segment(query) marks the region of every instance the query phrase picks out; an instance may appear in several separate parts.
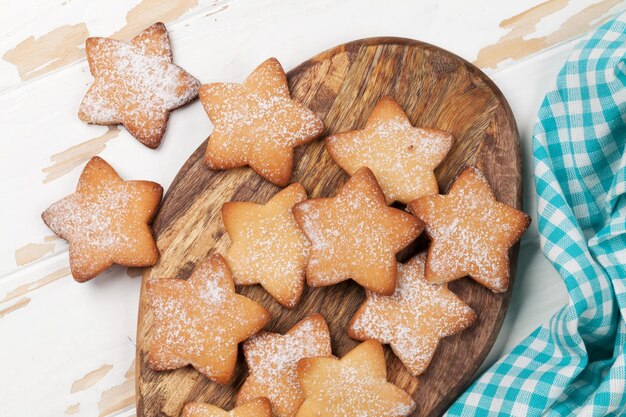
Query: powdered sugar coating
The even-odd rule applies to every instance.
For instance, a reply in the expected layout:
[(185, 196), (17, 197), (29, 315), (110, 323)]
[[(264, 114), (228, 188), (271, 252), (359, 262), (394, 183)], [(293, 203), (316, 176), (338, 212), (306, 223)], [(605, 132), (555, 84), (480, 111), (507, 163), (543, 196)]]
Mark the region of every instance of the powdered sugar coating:
[(503, 292), (508, 288), (509, 274), (508, 249), (517, 242), (530, 223), (530, 218), (524, 213), (497, 201), (486, 179), (477, 167), (467, 167), (457, 178), (447, 195), (429, 196), (418, 199), (410, 204), (411, 211), (425, 222), (428, 235), (432, 238), (426, 265), (426, 278), (433, 282), (447, 282), (468, 275), (495, 292)]
[(148, 302), (154, 318), (148, 362), (153, 369), (161, 370), (174, 369), (190, 364), (207, 377), (219, 383), (226, 383), (232, 377), (237, 357), (237, 344), (261, 329), (269, 319), (269, 314), (264, 308), (248, 298), (235, 293), (233, 282), (225, 262), (220, 255), (212, 255), (209, 259), (198, 264), (188, 280), (162, 278), (149, 281), (147, 285)]
[(297, 375), (297, 362), (305, 357), (332, 356), (329, 330), (324, 319), (321, 315), (314, 315), (299, 322), (289, 332), (284, 335), (273, 333), (261, 333), (246, 341), (243, 346), (245, 356), (251, 372), (243, 385), (237, 397), (238, 404), (260, 396), (268, 398), (272, 404), (274, 414), (278, 417), (285, 417), (294, 415), (304, 398)]
[(76, 192), (51, 205), (42, 215), (44, 221), (55, 233), (69, 242), (70, 248), (70, 261), (72, 273), (77, 280), (84, 281), (91, 278), (114, 263), (130, 266), (151, 266), (159, 257), (149, 225), (158, 207), (162, 193), (162, 187), (154, 182), (140, 181), (123, 181), (109, 164), (100, 158), (94, 157), (88, 162), (81, 175)]
[(164, 25), (156, 24), (142, 32), (130, 42), (126, 42), (105, 38), (88, 38), (86, 49), (94, 82), (82, 101), (79, 111), (79, 117), (86, 122), (100, 124), (113, 124), (122, 123), (132, 135), (147, 146), (152, 147), (158, 146), (165, 130), (169, 112), (189, 102), (197, 96), (199, 81), (177, 66), (173, 64), (169, 41)]
[[(138, 233), (140, 224), (135, 224), (125, 221), (124, 217), (130, 210), (129, 202), (138, 199), (140, 195), (139, 191), (127, 184), (122, 183), (101, 188), (100, 192), (93, 196), (86, 196), (81, 193), (75, 193), (60, 201), (50, 206), (47, 212), (50, 216), (49, 227), (57, 231), (59, 235), (72, 242), (74, 249), (79, 253), (81, 248), (89, 246), (104, 251), (109, 251), (114, 248), (120, 248), (120, 250), (129, 250), (133, 247), (134, 235), (122, 231), (129, 227)], [(118, 223), (112, 213), (118, 213), (120, 218)]]
[(374, 339), (389, 345), (413, 375), (419, 375), (425, 370), (434, 355), (439, 339), (457, 333), (471, 325), (477, 319), (472, 309), (447, 288), (445, 284), (432, 284), (424, 279), (425, 254), (420, 254), (405, 264), (398, 264), (398, 283), (393, 296), (383, 296), (367, 291), (367, 299), (359, 309), (351, 321), (348, 332), (350, 336), (359, 340)]
[(432, 129), (414, 128), (399, 105), (389, 97), (382, 97), (376, 105), (363, 130), (350, 131), (330, 136), (326, 139), (327, 149), (337, 163), (350, 174), (354, 174), (359, 168), (366, 166), (372, 170), (385, 194), (388, 202), (400, 201), (406, 204), (419, 197), (438, 193), (437, 181), (432, 170), (444, 159), (452, 144), (452, 137), (449, 133)]
[(235, 408), (228, 412), (214, 405), (194, 402), (186, 404), (182, 413), (182, 417), (272, 417), (272, 410), (269, 401), (265, 398), (257, 398), (240, 406)]
[(404, 248), (420, 234), (423, 226), (418, 219), (401, 210), (389, 207), (385, 203), (384, 196), (369, 168), (362, 168), (345, 184), (335, 198), (313, 199), (300, 203), (294, 207), (294, 215), (311, 243), (311, 254), (307, 268), (307, 278), (309, 285), (316, 286), (331, 285), (350, 278), (366, 288), (381, 293), (392, 294), (395, 287), (396, 271), (395, 254)]
[(234, 280), (237, 285), (248, 285), (260, 283), (274, 298), (284, 306), (290, 308), (297, 304), (304, 288), (305, 270), (310, 244), (293, 217), (292, 208), (295, 204), (306, 199), (306, 192), (300, 184), (295, 183), (276, 194), (269, 202), (264, 205), (245, 202), (227, 202), (222, 209), (222, 216), (226, 229), (233, 243), (226, 254), (226, 259), (233, 273)]
[(335, 358), (315, 358), (302, 360), (298, 367), (299, 377), (307, 398), (295, 416), (306, 417), (313, 415), (328, 415), (346, 417), (397, 417), (409, 415), (415, 408), (416, 404), (408, 394), (396, 386), (386, 381), (386, 367), (382, 347), (378, 342), (371, 340), (359, 345), (340, 360)]
[(225, 169), (248, 165), (263, 177), (276, 184), (283, 186), (287, 184), (291, 175), (293, 152), (293, 148), (309, 142), (319, 136), (324, 128), (322, 121), (311, 111), (299, 103), (291, 99), (284, 70), (275, 58), (271, 58), (260, 65), (242, 84), (224, 83), (204, 84), (200, 90), (200, 98), (209, 117), (214, 125), (214, 129), (207, 146), (206, 161), (210, 168)]

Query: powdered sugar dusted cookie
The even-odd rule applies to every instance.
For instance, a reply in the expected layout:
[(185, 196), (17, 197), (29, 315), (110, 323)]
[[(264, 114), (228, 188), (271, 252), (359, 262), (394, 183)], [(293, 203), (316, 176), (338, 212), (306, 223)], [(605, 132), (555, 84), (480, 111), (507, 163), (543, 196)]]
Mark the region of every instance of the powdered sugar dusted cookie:
[(256, 399), (241, 405), (228, 412), (220, 408), (210, 404), (200, 403), (187, 403), (183, 409), (182, 417), (272, 417), (272, 410), (269, 400), (265, 398), (256, 398)]
[(250, 372), (237, 397), (237, 404), (243, 403), (257, 397), (265, 397), (269, 399), (272, 405), (274, 415), (278, 417), (292, 417), (304, 400), (304, 394), (297, 377), (297, 364), (299, 360), (309, 357), (332, 356), (329, 329), (322, 315), (316, 314), (299, 322), (284, 335), (274, 333), (262, 332), (243, 343), (243, 349)]
[(426, 261), (425, 276), (428, 281), (441, 283), (451, 281), (468, 275), (481, 284), (495, 292), (505, 292), (509, 284), (509, 258), (508, 251), (521, 237), (530, 224), (530, 217), (523, 212), (497, 201), (486, 179), (477, 167), (467, 167), (455, 180), (448, 194), (423, 197), (410, 203), (410, 210), (426, 223), (426, 231), (432, 240)]
[(280, 303), (289, 309), (297, 304), (304, 289), (305, 269), (310, 245), (306, 237), (300, 229), (292, 214), (292, 207), (307, 198), (306, 192), (300, 184), (295, 183), (276, 194), (264, 205), (247, 202), (226, 202), (222, 208), (222, 216), (226, 231), (233, 242), (225, 257), (230, 268), (236, 285), (245, 285), (260, 284)]
[(158, 147), (164, 134), (170, 111), (179, 107), (194, 99), (198, 94), (199, 81), (174, 64), (166, 28), (163, 23), (155, 23), (128, 42), (98, 37), (87, 38), (86, 49), (89, 66), (94, 79), (79, 108), (79, 118), (85, 122), (104, 125), (123, 124), (130, 134), (146, 146), (152, 148)]
[(385, 96), (378, 101), (367, 121), (364, 129), (335, 134), (326, 138), (326, 148), (336, 162), (351, 175), (364, 166), (370, 168), (376, 177), (386, 197), (388, 202), (398, 201), (407, 204), (417, 198), (427, 195), (438, 194), (437, 180), (433, 172), (449, 151), (452, 144), (452, 134), (439, 130), (413, 127), (400, 105), (390, 97)]
[(393, 294), (396, 284), (396, 253), (410, 244), (423, 230), (423, 223), (415, 217), (403, 211), (386, 205), (384, 196), (372, 172), (367, 168), (361, 168), (347, 181), (334, 198), (322, 198), (307, 200), (294, 206), (294, 216), (311, 242), (311, 252), (306, 271), (307, 281), (310, 286), (321, 286), (332, 285), (351, 278), (368, 290), (387, 295)]
[(208, 167), (214, 169), (228, 169), (248, 165), (264, 178), (277, 185), (284, 186), (288, 184), (291, 177), (293, 161), (293, 148), (312, 141), (324, 131), (323, 122), (311, 111), (291, 98), (285, 73), (279, 62), (274, 58), (270, 58), (261, 64), (242, 84), (224, 83), (205, 84), (201, 86), (199, 94), (205, 109), (214, 126), (214, 130), (208, 141), (205, 160)]
[(159, 184), (148, 181), (123, 181), (114, 169), (105, 161), (98, 157), (93, 157), (86, 165), (81, 175), (75, 192), (50, 206), (42, 215), (43, 222), (55, 233), (69, 242), (69, 255), (71, 271), (76, 281), (83, 282), (93, 278), (113, 264), (137, 267), (151, 266), (157, 262), (159, 255), (152, 233), (150, 224), (159, 206), (163, 190)]
[(234, 373), (237, 357), (237, 345), (264, 327), (270, 316), (268, 311), (255, 302), (243, 296), (236, 294), (230, 272), (223, 258), (218, 253), (197, 264), (188, 280), (164, 278), (151, 280), (146, 283), (147, 299), (154, 318), (154, 325), (150, 337), (150, 347), (147, 362), (155, 370), (170, 370), (179, 368), (190, 364), (209, 379), (222, 384), (228, 383)]
[(381, 344), (373, 339), (360, 344), (341, 359), (320, 357), (304, 359), (298, 363), (298, 374), (306, 399), (296, 414), (297, 417), (330, 416), (357, 417), (397, 417), (409, 415), (415, 408), (416, 404), (406, 392), (386, 380), (386, 366), (384, 354)]
[(459, 332), (471, 325), (477, 317), (472, 309), (453, 293), (447, 289), (447, 285), (430, 283), (424, 279), (425, 254), (420, 254), (403, 264), (398, 264), (398, 284), (393, 296), (382, 296), (368, 291), (366, 299), (350, 322), (348, 332), (349, 336), (358, 340), (375, 339), (385, 344), (389, 344), (394, 352), (413, 375), (419, 375), (426, 369), (434, 354), (440, 339)]

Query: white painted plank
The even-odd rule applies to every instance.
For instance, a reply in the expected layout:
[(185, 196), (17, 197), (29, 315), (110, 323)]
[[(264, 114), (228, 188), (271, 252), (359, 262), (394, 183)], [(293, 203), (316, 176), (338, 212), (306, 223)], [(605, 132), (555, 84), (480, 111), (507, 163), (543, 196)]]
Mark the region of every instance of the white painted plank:
[[(35, 75), (41, 67), (58, 65), (56, 55), (61, 55), (61, 61), (67, 60), (70, 64), (84, 55), (84, 47), (81, 42), (77, 49), (79, 57), (63, 59), (69, 55), (73, 56), (73, 42), (65, 41), (71, 33), (77, 36), (109, 36), (122, 31), (122, 37), (134, 32), (133, 28), (148, 26), (156, 20), (163, 20), (169, 24), (174, 24), (195, 14), (210, 14), (227, 7), (232, 0), (184, 0), (170, 1), (148, 0), (110, 0), (88, 1), (62, 0), (50, 1), (46, 0), (12, 1), (5, 0), (1, 5), (0, 22), (1, 33), (0, 40), (0, 75), (0, 91), (20, 85), (21, 77)], [(20, 75), (11, 55), (6, 53), (24, 42), (34, 42), (44, 40), (50, 33), (55, 34), (55, 41), (44, 44), (41, 53), (32, 55), (52, 55), (47, 59), (42, 59), (40, 64)]]
[[(81, 415), (98, 415), (98, 403), (101, 391), (124, 381), (124, 376), (133, 360), (138, 297), (140, 278), (128, 278), (120, 267), (104, 273), (102, 278), (85, 285), (76, 284), (69, 276), (64, 276), (39, 289), (14, 298), (0, 305), (1, 310), (25, 299), (29, 300), (26, 306), (0, 317), (0, 332), (2, 336), (0, 370), (0, 380), (2, 388), (0, 414), (10, 416), (63, 416), (67, 407), (76, 403), (81, 403)], [(0, 297), (19, 286), (35, 281), (31, 277), (44, 276), (68, 267), (66, 257), (61, 255), (14, 274), (10, 279), (0, 280)], [(113, 365), (111, 371), (93, 387), (84, 391), (70, 393), (73, 382), (105, 364)]]

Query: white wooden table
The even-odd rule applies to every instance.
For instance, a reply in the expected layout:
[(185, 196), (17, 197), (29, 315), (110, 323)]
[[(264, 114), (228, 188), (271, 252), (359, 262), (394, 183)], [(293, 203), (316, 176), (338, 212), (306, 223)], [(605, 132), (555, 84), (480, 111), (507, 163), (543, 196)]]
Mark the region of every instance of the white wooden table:
[[(504, 92), (516, 117), (522, 139), (525, 175), (525, 210), (535, 216), (537, 203), (531, 174), (531, 131), (538, 106), (577, 38), (626, 8), (621, 0), (537, 0), (468, 2), (463, 0), (397, 1), (275, 0), (182, 0), (167, 2), (156, 0), (37, 0), (19, 1), (0, 0), (0, 258), (0, 416), (134, 415), (134, 365), (136, 321), (140, 280), (138, 272), (115, 266), (88, 284), (76, 284), (69, 275), (66, 242), (53, 237), (40, 219), (40, 213), (50, 204), (73, 191), (84, 162), (97, 153), (107, 160), (127, 179), (149, 179), (168, 187), (180, 166), (213, 129), (198, 101), (172, 114), (164, 142), (156, 152), (142, 146), (124, 130), (84, 124), (77, 119), (77, 108), (92, 79), (83, 53), (86, 36), (112, 36), (126, 40), (155, 21), (164, 21), (168, 27), (176, 62), (202, 81), (240, 81), (263, 59), (275, 55), (287, 69), (336, 44), (365, 37), (386, 35), (414, 38), (444, 47), (481, 67)], [(522, 241), (518, 274), (509, 311), (503, 329), (484, 366), (492, 363), (565, 304), (568, 297), (557, 273), (541, 254), (535, 221)]]

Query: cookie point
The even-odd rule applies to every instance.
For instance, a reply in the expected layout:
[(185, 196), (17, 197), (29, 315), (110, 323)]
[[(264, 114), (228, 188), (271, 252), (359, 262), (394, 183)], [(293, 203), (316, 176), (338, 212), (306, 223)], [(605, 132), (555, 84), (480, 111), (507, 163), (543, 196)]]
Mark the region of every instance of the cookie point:
[(308, 320), (317, 321), (323, 321), (326, 325), (326, 321), (324, 317), (321, 313), (316, 313), (314, 314), (309, 316), (308, 319)]
[(275, 57), (271, 57), (267, 59), (260, 65), (270, 65), (280, 67), (280, 69), (284, 72), (282, 65), (279, 60)]
[(207, 83), (205, 84), (200, 84), (198, 88), (198, 93), (201, 101), (205, 100), (206, 98), (205, 96), (210, 92), (212, 84), (211, 83)]
[(363, 346), (373, 350), (383, 351), (383, 349), (382, 344), (378, 341), (374, 339), (368, 339), (363, 342), (360, 346)]
[(397, 280), (397, 276), (392, 282), (390, 279), (389, 283), (379, 290), (377, 291), (372, 289), (371, 291), (384, 296), (390, 296), (394, 294), (396, 288)]
[(502, 285), (494, 286), (491, 287), (493, 288), (490, 288), (493, 293), (499, 294), (507, 292), (509, 286), (508, 283), (508, 279), (507, 282)]
[(257, 401), (262, 404), (262, 406), (271, 410), (271, 403), (269, 399), (265, 397), (259, 397), (256, 399), (251, 401)]
[(106, 164), (106, 165), (110, 166), (107, 161), (102, 158), (98, 156), (94, 156), (90, 158), (86, 165)]
[(85, 111), (83, 107), (84, 107), (82, 103), (81, 104), (79, 107), (78, 114), (79, 121), (80, 120), (84, 122), (89, 123), (90, 120)]
[(275, 177), (271, 178), (269, 177), (265, 177), (262, 175), (265, 179), (273, 184), (278, 186), (282, 188), (286, 187), (289, 183), (291, 178), (291, 173), (290, 171), (289, 176), (285, 177), (284, 176), (280, 177)]
[(50, 207), (49, 206), (46, 210), (41, 213), (41, 218), (45, 225), (50, 228), (51, 215), (49, 211), (50, 209)]
[(307, 204), (309, 200), (305, 200), (295, 204), (292, 208), (292, 212), (294, 216), (298, 222), (302, 214), (307, 210), (308, 204)]
[(88, 37), (85, 41), (86, 48), (89, 48), (93, 46), (103, 38), (97, 37)]
[(153, 191), (158, 192), (160, 195), (159, 200), (160, 200), (163, 194), (164, 189), (163, 188), (161, 185), (155, 182), (151, 181), (149, 181), (152, 187), (153, 187)]
[(207, 262), (220, 264), (224, 266), (224, 267), (228, 267), (227, 266), (225, 259), (220, 253), (214, 252), (206, 259)]
[(381, 97), (377, 103), (378, 104), (384, 104), (388, 105), (390, 104), (399, 106), (399, 104), (392, 96), (388, 95), (385, 95)]
[(72, 268), (72, 262), (70, 262), (70, 268), (73, 279), (78, 283), (84, 283), (96, 277), (99, 274), (87, 274), (75, 269), (76, 268)]
[(302, 184), (298, 182), (295, 182), (291, 184), (286, 188), (292, 189), (296, 192), (301, 194), (305, 194), (307, 193), (305, 188)]
[(362, 177), (360, 176), (366, 177), (375, 178), (375, 177), (371, 169), (366, 166), (364, 166), (360, 168), (354, 173), (353, 177), (358, 177), (356, 176)]
[(303, 358), (299, 360), (298, 361), (296, 365), (298, 375), (299, 374), (306, 372), (306, 371), (310, 366), (310, 360), (313, 358)]

